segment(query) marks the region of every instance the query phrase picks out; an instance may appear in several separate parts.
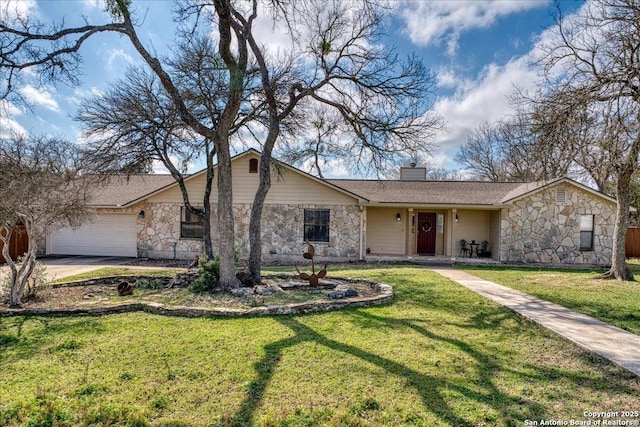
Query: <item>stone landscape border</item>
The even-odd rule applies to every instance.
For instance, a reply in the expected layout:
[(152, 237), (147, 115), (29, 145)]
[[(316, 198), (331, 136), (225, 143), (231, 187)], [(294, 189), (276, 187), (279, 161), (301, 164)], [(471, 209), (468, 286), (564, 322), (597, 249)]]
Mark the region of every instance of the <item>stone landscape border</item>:
[[(348, 307), (364, 307), (383, 304), (392, 301), (394, 293), (391, 285), (364, 279), (336, 278), (336, 280), (355, 281), (368, 284), (373, 287), (378, 294), (374, 296), (364, 297), (354, 297), (337, 300), (314, 300), (306, 302), (248, 308), (248, 309), (218, 307), (214, 308), (166, 305), (161, 303), (145, 302), (122, 303), (110, 306), (78, 308), (12, 308), (0, 307), (0, 317), (21, 316), (92, 316), (142, 311), (147, 313), (167, 316), (190, 317), (227, 317), (302, 314), (336, 310)], [(75, 282), (67, 285), (74, 286), (81, 286), (81, 282)]]

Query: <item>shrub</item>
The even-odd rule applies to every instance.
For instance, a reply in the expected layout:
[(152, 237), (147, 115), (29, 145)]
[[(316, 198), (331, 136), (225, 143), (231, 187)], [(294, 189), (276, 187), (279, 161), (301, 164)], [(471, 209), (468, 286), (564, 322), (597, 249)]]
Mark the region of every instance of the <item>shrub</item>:
[(215, 289), (218, 283), (219, 279), (220, 266), (218, 257), (216, 257), (211, 261), (204, 253), (200, 258), (198, 264), (198, 276), (192, 283), (191, 288), (193, 292), (209, 292)]

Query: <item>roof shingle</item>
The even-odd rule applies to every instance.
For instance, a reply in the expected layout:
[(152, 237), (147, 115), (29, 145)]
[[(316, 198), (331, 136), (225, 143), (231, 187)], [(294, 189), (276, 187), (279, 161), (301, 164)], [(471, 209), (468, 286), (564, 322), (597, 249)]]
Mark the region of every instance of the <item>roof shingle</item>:
[(91, 205), (96, 206), (122, 206), (175, 182), (174, 178), (168, 174), (146, 174), (144, 175), (112, 175), (103, 183), (97, 187), (91, 200)]
[(393, 181), (371, 180), (327, 180), (331, 183), (363, 197), (374, 203), (399, 203), (449, 205), (488, 205), (502, 204), (507, 195), (514, 195), (524, 188), (524, 183), (512, 182), (458, 181)]

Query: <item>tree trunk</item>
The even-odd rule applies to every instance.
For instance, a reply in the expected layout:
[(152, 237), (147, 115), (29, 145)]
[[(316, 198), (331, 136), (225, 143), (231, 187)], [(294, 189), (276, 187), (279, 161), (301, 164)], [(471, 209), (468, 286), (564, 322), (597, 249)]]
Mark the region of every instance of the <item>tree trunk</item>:
[(261, 227), (261, 221), (264, 204), (266, 197), (271, 185), (271, 174), (270, 170), (271, 160), (271, 150), (267, 149), (262, 153), (259, 170), (260, 172), (259, 181), (259, 185), (256, 192), (252, 208), (249, 229), (249, 244), (250, 242), (249, 269), (250, 277), (251, 281), (257, 284), (261, 282), (261, 256), (262, 250)]
[(204, 229), (203, 232), (203, 241), (204, 251), (208, 259), (213, 259), (215, 256), (213, 249), (212, 239), (211, 232), (211, 213), (210, 208), (205, 207), (204, 211), (205, 213), (206, 219), (203, 220)]
[[(10, 254), (10, 241), (14, 228), (8, 225), (3, 225), (0, 229), (0, 239), (3, 243), (2, 254), (9, 268), (9, 282), (8, 282), (10, 293), (10, 307), (15, 307), (19, 305), (20, 298), (16, 295), (16, 284), (18, 272), (16, 265)], [(5, 230), (5, 236), (1, 235), (3, 230)], [(13, 303), (18, 299), (18, 305)]]
[(205, 215), (204, 222), (204, 234), (203, 238), (204, 250), (209, 260), (214, 258), (211, 231), (211, 202), (210, 198), (213, 178), (213, 166), (211, 163), (209, 153), (209, 149), (207, 149), (207, 174), (203, 199), (204, 215)]
[(219, 286), (224, 290), (238, 287), (239, 283), (235, 275), (235, 267), (234, 246), (235, 240), (233, 208), (231, 158), (227, 135), (223, 135), (224, 141), (218, 145), (218, 173), (217, 177), (218, 189), (218, 222), (220, 271)]
[[(24, 289), (36, 265), (36, 255), (37, 247), (35, 243), (35, 238), (33, 238), (32, 225), (30, 221), (25, 221), (25, 225), (28, 241), (28, 251), (19, 268), (14, 261), (9, 255), (9, 240), (6, 241), (3, 250), (3, 256), (8, 264), (10, 269), (10, 289), (9, 308), (16, 308), (21, 306), (22, 297)], [(8, 230), (7, 236), (3, 237), (6, 239), (11, 237), (11, 230)]]
[(629, 218), (630, 182), (632, 174), (626, 171), (619, 174), (616, 186), (617, 208), (613, 240), (612, 262), (610, 270), (597, 277), (604, 279), (615, 279), (621, 281), (634, 281), (634, 276), (626, 264), (626, 256), (625, 252), (627, 231)]

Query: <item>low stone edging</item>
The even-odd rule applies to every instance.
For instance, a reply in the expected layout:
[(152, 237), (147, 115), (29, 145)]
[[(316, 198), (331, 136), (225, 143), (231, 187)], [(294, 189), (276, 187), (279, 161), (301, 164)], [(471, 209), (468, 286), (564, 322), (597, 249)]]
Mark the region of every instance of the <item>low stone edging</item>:
[(368, 282), (373, 286), (377, 287), (378, 295), (367, 297), (355, 297), (338, 300), (318, 300), (301, 303), (296, 303), (258, 307), (254, 307), (246, 309), (220, 307), (216, 308), (165, 305), (161, 303), (145, 302), (123, 303), (111, 306), (101, 307), (73, 308), (0, 308), (0, 317), (21, 316), (78, 316), (87, 315), (91, 316), (142, 311), (147, 313), (168, 316), (191, 317), (213, 317), (220, 316), (227, 317), (302, 314), (335, 310), (347, 307), (363, 307), (383, 304), (389, 302), (393, 299), (393, 286), (381, 283), (359, 279), (360, 282)]

